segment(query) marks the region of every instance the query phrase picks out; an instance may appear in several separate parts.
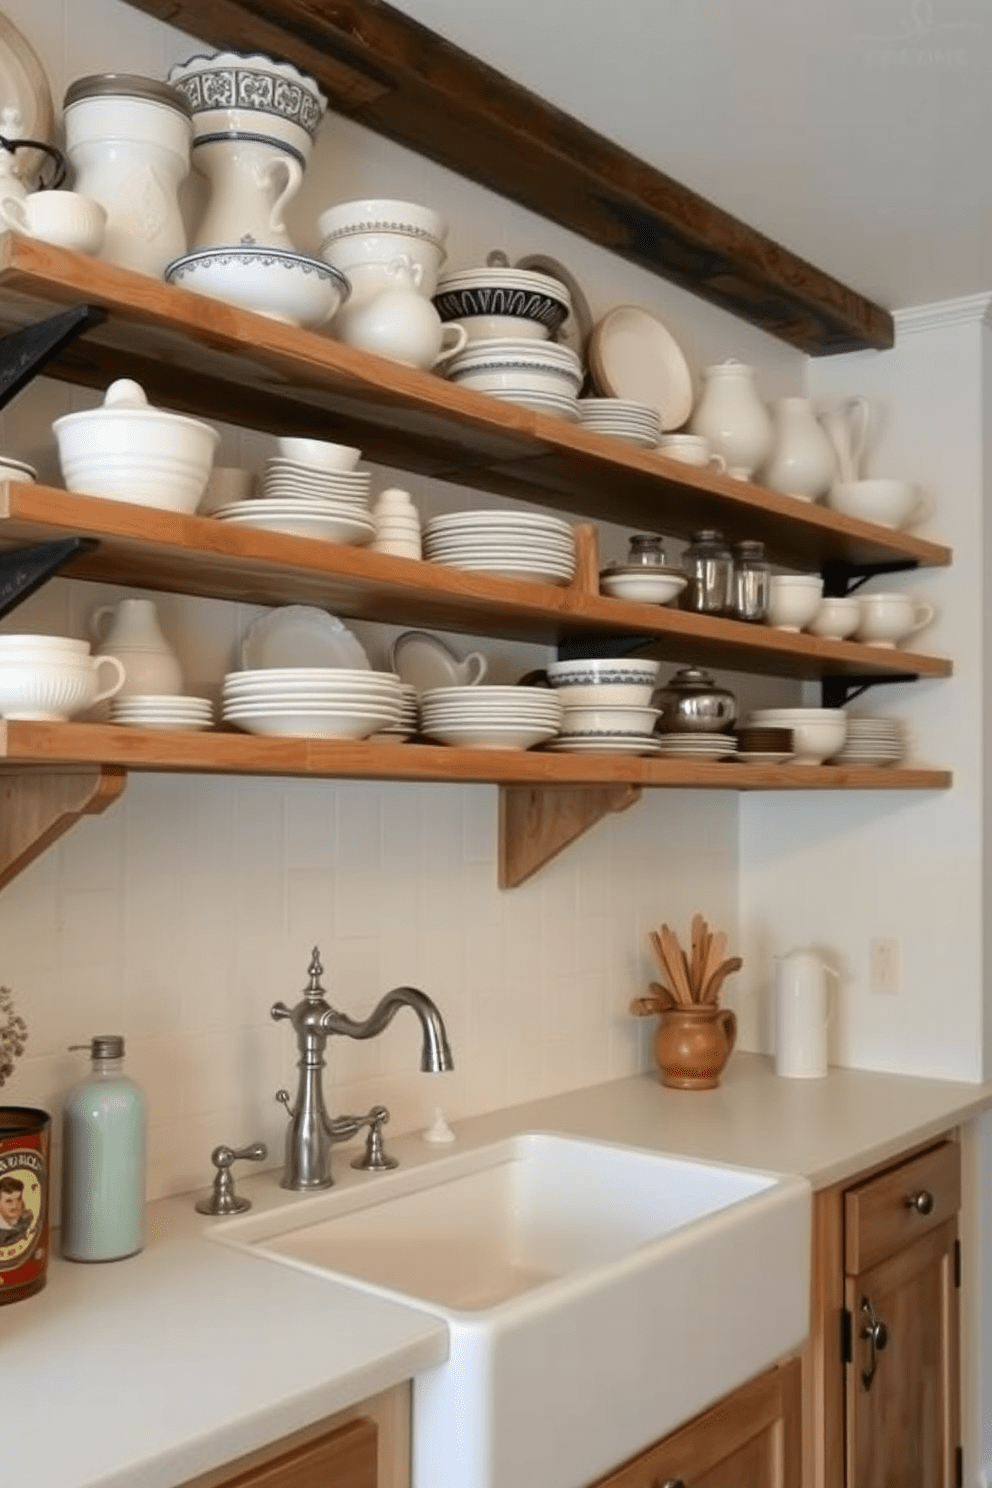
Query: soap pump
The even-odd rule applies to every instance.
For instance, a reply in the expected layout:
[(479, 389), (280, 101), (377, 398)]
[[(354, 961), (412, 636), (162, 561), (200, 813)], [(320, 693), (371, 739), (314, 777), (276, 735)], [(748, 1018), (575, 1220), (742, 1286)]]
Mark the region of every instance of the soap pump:
[(144, 1243), (145, 1163), (145, 1099), (140, 1086), (123, 1071), (125, 1044), (121, 1035), (94, 1036), (89, 1044), (69, 1046), (71, 1050), (88, 1049), (92, 1061), (90, 1073), (69, 1092), (63, 1110), (63, 1174), (61, 1228), (61, 1252), (66, 1259), (89, 1262), (119, 1260), (141, 1251)]

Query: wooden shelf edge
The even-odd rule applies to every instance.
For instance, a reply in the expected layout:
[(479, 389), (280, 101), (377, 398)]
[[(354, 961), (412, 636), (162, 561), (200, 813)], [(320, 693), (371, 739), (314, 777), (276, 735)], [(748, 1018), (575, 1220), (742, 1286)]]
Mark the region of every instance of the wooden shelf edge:
[(594, 826), (607, 814), (627, 809), (640, 798), (641, 787), (628, 784), (603, 786), (543, 787), (527, 786), (501, 786), (499, 800), (498, 885), (503, 889), (517, 887)]
[(95, 765), (86, 767), (35, 768), (25, 767), (0, 773), (0, 887), (5, 886), (83, 816), (100, 814), (123, 793), (127, 775), (120, 767)]

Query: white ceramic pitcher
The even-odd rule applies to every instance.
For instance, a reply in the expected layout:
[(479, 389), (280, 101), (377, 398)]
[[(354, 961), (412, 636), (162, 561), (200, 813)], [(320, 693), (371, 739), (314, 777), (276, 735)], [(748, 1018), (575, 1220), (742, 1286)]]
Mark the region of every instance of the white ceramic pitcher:
[(181, 664), (161, 631), (154, 602), (150, 600), (129, 598), (94, 610), (90, 621), (91, 631), (98, 642), (93, 655), (114, 655), (124, 666), (125, 678), (119, 696), (150, 695), (180, 695), (184, 691)]
[(774, 406), (772, 447), (762, 473), (762, 483), (771, 489), (806, 500), (814, 500), (826, 494), (837, 475), (838, 464), (834, 445), (819, 420), (809, 399), (801, 395), (780, 398)]
[(775, 1068), (778, 1075), (793, 1078), (818, 1078), (826, 1075), (828, 1060), (828, 1028), (833, 1012), (829, 979), (839, 974), (816, 953), (808, 950), (796, 950), (775, 958)]
[(773, 432), (770, 416), (757, 391), (753, 368), (732, 358), (705, 369), (702, 374), (702, 392), (689, 423), (690, 432), (707, 439), (711, 450), (725, 459), (729, 473), (747, 478), (765, 464), (772, 446)]
[(851, 397), (823, 413), (824, 428), (834, 448), (837, 462), (837, 479), (843, 483), (861, 479), (863, 458), (866, 452), (873, 415), (870, 403), (864, 397)]

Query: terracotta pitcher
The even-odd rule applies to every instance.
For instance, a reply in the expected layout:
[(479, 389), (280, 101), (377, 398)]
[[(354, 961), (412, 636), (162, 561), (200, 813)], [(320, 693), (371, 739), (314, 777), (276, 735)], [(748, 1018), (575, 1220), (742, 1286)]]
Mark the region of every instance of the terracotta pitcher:
[(664, 1086), (680, 1089), (706, 1089), (716, 1087), (736, 1042), (737, 1030), (736, 1015), (731, 1009), (708, 1005), (670, 1007), (662, 1012), (654, 1040), (654, 1054)]

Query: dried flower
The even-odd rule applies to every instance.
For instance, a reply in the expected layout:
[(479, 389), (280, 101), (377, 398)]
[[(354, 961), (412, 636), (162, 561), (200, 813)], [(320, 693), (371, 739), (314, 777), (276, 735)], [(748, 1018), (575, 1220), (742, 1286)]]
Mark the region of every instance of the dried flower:
[(0, 987), (0, 1087), (13, 1073), (16, 1060), (23, 1054), (28, 1035), (27, 1025), (24, 1019), (14, 1009), (12, 992), (7, 987)]

